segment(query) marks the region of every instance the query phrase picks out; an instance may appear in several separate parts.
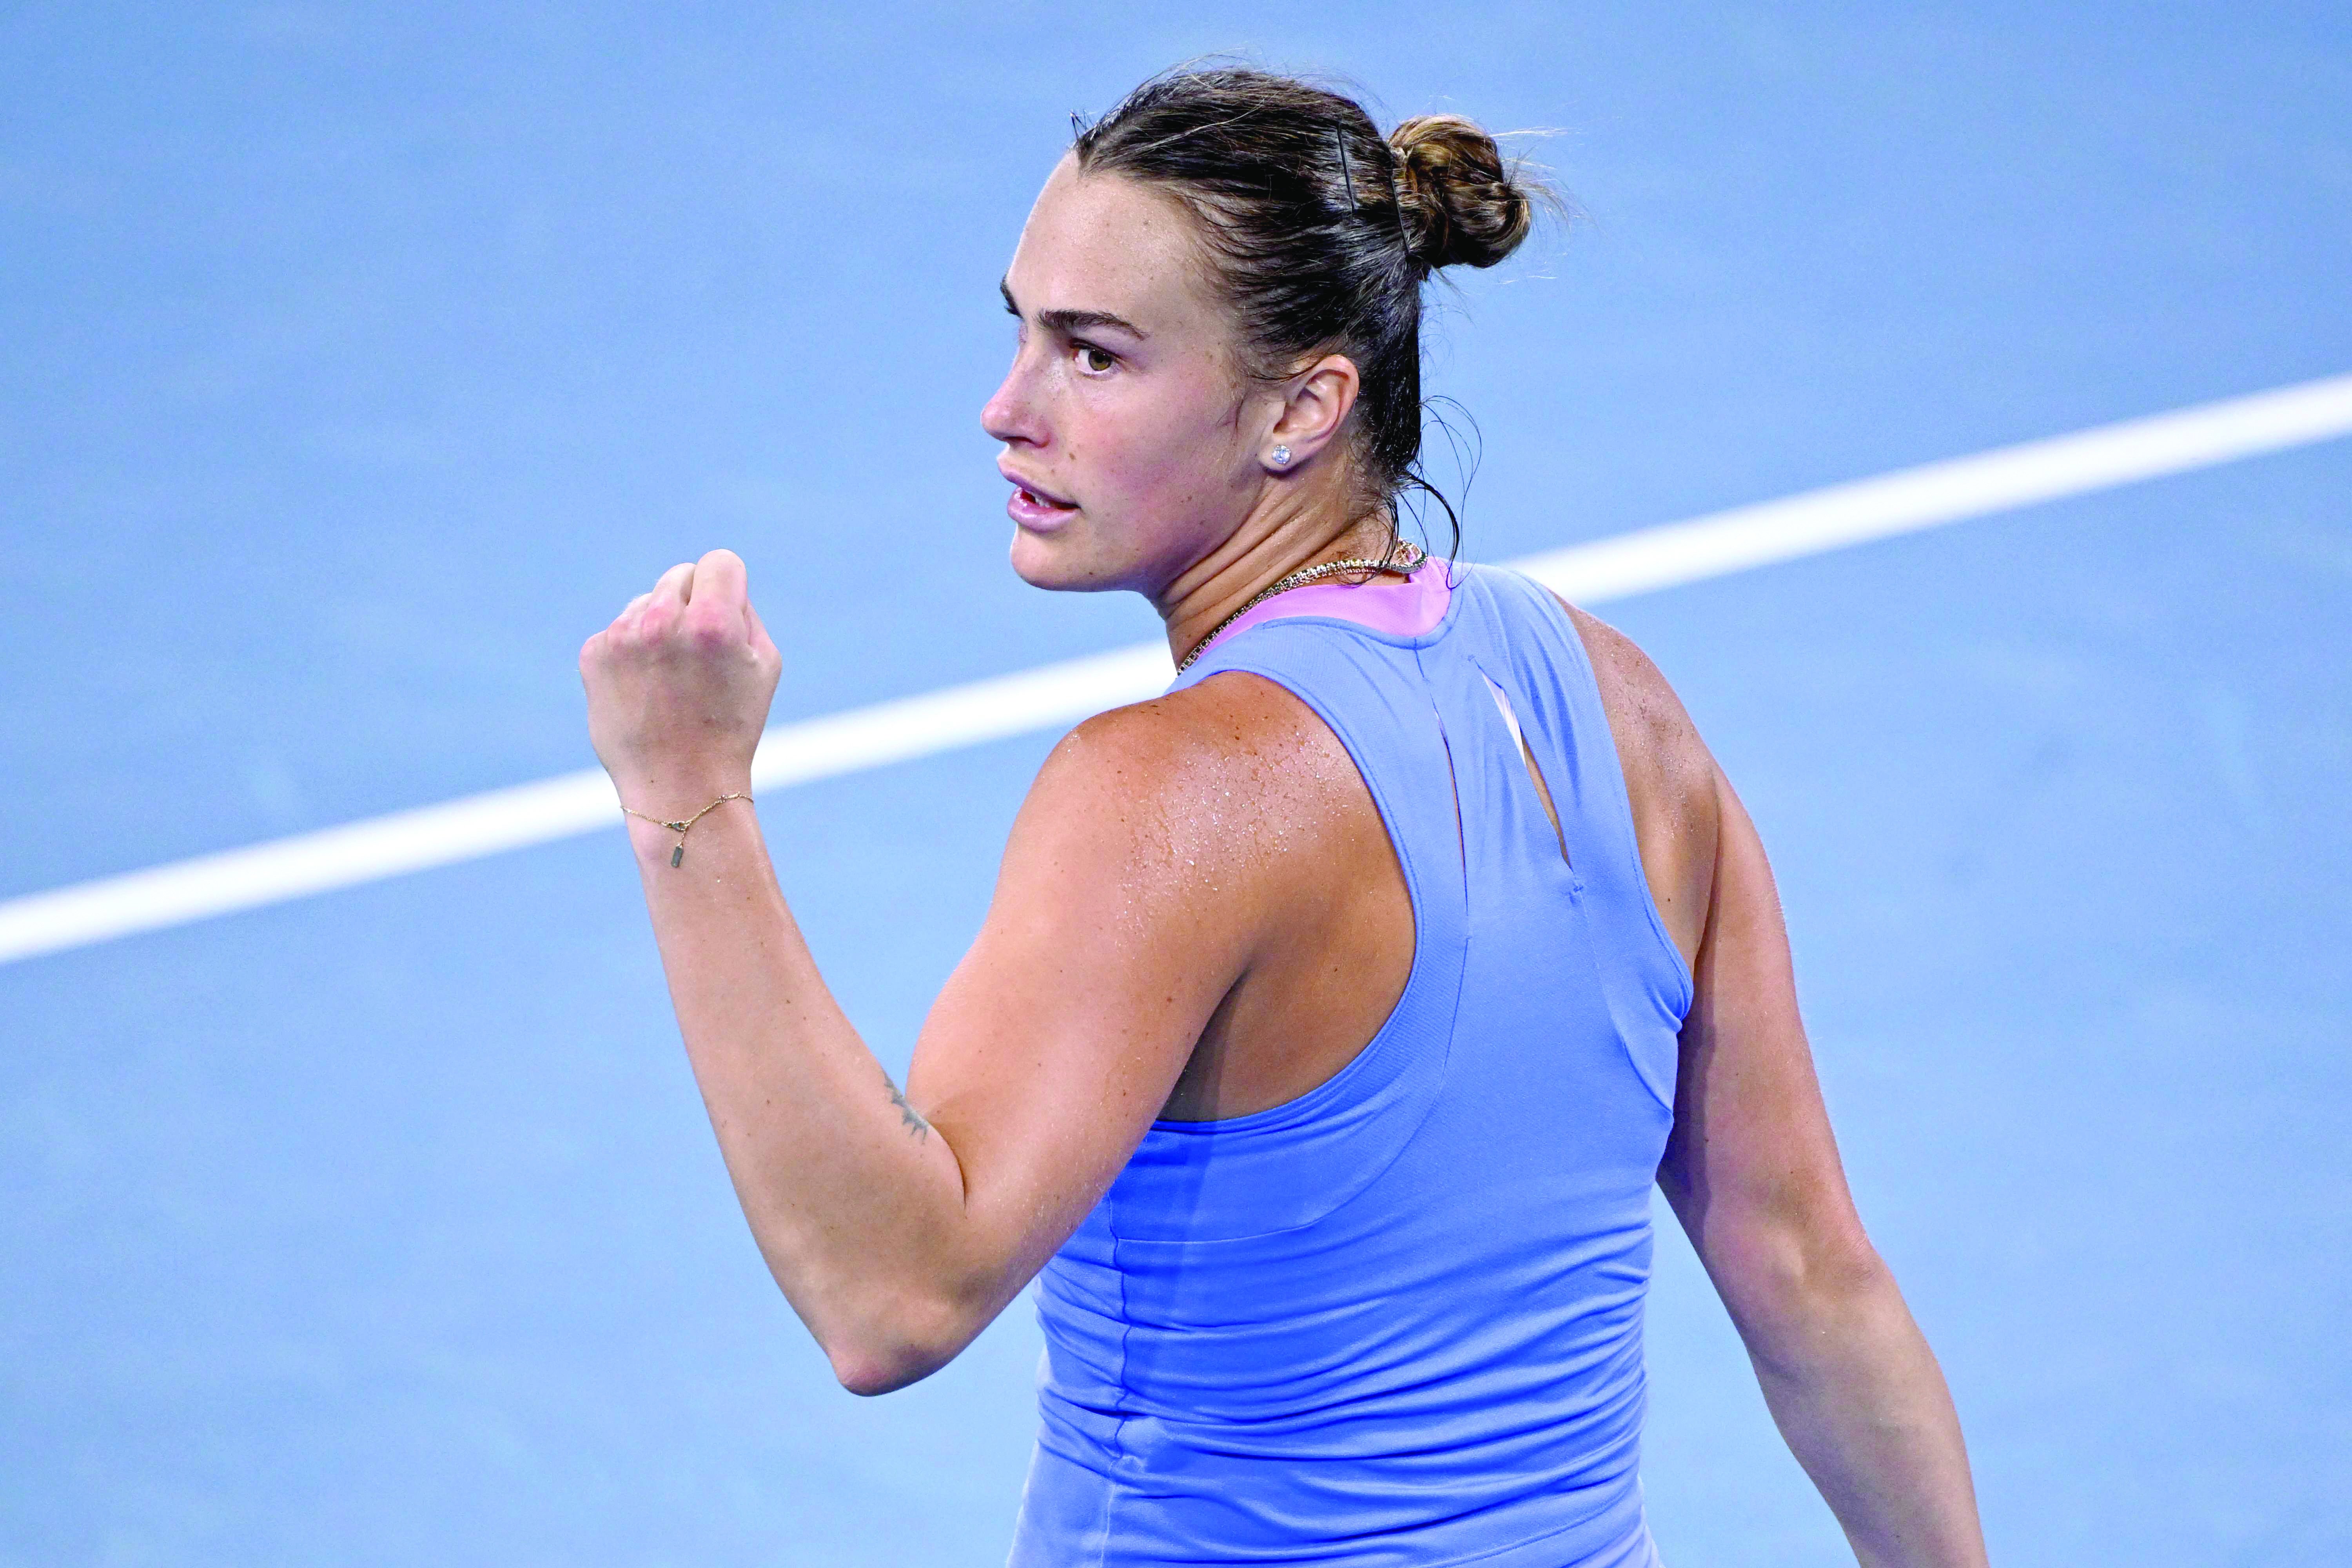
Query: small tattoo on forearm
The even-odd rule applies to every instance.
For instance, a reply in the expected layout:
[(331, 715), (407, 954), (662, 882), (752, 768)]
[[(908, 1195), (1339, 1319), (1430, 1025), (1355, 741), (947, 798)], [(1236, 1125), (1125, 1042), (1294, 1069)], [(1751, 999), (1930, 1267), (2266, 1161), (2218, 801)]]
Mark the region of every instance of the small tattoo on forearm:
[(890, 1100), (901, 1115), (903, 1125), (919, 1138), (926, 1137), (930, 1130), (929, 1124), (908, 1101), (903, 1094), (886, 1072), (884, 1078)]

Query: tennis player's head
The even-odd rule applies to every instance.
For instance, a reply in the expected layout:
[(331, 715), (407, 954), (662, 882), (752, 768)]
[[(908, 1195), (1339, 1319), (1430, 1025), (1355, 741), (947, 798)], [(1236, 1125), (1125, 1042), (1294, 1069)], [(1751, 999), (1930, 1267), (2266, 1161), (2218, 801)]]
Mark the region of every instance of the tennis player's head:
[(983, 410), (982, 426), (1005, 447), (999, 466), (1014, 487), (1013, 564), (1027, 582), (1054, 589), (1134, 589), (1160, 598), (1182, 579), (1307, 519), (1394, 521), (1394, 499), (1414, 478), (1421, 444), (1420, 338), (1423, 287), (1436, 268), (1494, 265), (1518, 246), (1544, 192), (1503, 157), (1491, 135), (1457, 115), (1416, 116), (1383, 137), (1357, 101), (1300, 80), (1250, 69), (1183, 69), (1149, 81), (1077, 136), (1037, 197), (1003, 280), (1007, 306), (1020, 322), (1013, 368)]

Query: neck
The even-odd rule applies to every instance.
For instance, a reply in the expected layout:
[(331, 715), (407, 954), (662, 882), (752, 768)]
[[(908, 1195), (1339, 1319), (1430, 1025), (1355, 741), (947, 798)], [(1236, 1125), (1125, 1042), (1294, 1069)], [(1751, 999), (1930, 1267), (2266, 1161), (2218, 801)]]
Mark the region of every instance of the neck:
[(1259, 508), (1224, 542), (1177, 576), (1153, 598), (1166, 626), (1171, 658), (1181, 661), (1219, 625), (1267, 588), (1292, 573), (1328, 562), (1353, 558), (1378, 559), (1389, 543), (1390, 532), (1384, 510), (1350, 508), (1333, 497), (1310, 498), (1302, 494), (1296, 501), (1276, 500)]

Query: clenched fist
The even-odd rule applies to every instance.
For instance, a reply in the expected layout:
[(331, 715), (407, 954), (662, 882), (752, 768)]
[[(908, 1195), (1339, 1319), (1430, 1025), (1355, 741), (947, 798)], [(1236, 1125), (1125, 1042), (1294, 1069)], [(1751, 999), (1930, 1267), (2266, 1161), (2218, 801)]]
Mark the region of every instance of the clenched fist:
[(751, 764), (780, 675), (781, 658), (750, 602), (745, 565), (731, 551), (720, 549), (667, 571), (650, 592), (632, 600), (608, 627), (587, 639), (579, 655), (592, 743), (627, 806), (663, 816), (692, 809), (719, 794), (747, 788)]

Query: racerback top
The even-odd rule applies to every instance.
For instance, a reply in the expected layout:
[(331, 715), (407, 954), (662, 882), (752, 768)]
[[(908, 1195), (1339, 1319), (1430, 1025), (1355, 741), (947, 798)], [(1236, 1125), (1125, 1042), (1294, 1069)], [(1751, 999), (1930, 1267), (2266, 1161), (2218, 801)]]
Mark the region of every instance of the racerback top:
[[(1654, 1563), (1636, 1470), (1645, 1390), (1640, 1325), (1651, 1260), (1650, 1192), (1671, 1121), (1678, 1032), (1691, 998), (1691, 975), (1659, 919), (1641, 867), (1624, 779), (1582, 640), (1552, 595), (1515, 572), (1433, 561), (1405, 583), (1294, 590), (1237, 621), (1174, 686), (1242, 670), (1282, 685), (1322, 718), (1352, 756), (1388, 830), (1409, 894), (1416, 935), (1407, 984), (1388, 1019), (1347, 1067), (1295, 1100), (1232, 1120), (1156, 1122), (1110, 1189), (1038, 1277), (1041, 1424), (1011, 1558), (1016, 1568), (1139, 1568), (1145, 1564), (1348, 1564), (1354, 1568), (1632, 1568)], [(1519, 751), (1522, 735), (1558, 807), (1557, 837)]]

